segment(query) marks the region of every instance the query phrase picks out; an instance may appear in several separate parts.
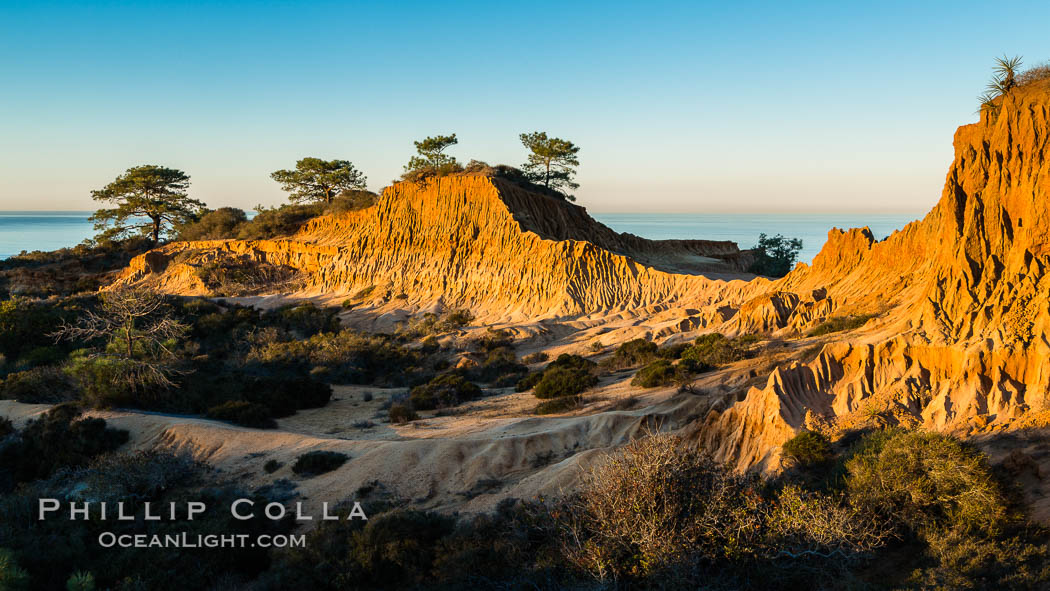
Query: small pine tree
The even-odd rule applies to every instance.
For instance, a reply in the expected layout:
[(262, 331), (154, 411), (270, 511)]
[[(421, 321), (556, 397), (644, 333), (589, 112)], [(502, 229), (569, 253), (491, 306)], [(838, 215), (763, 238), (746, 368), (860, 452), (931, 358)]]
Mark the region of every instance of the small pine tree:
[(546, 132), (523, 133), (519, 136), (523, 144), (530, 152), (526, 163), (521, 166), (531, 181), (562, 193), (573, 202), (576, 198), (566, 191), (580, 187), (573, 179), (580, 162), (577, 157), (580, 148), (570, 141), (559, 138), (549, 137)]
[(89, 572), (79, 571), (70, 576), (66, 583), (66, 587), (67, 591), (94, 591), (96, 587), (93, 574)]
[(102, 231), (99, 238), (108, 239), (123, 238), (136, 232), (149, 238), (155, 244), (174, 228), (196, 220), (202, 212), (204, 203), (188, 197), (189, 177), (183, 171), (154, 165), (144, 165), (130, 168), (101, 190), (92, 191), (92, 198), (97, 201), (113, 203), (117, 207), (97, 210), (89, 219), (95, 223), (95, 229)]
[(783, 277), (791, 270), (803, 245), (802, 240), (798, 238), (789, 239), (780, 234), (770, 237), (763, 233), (759, 237), (758, 244), (753, 247), (756, 258), (748, 270), (753, 273), (770, 277)]

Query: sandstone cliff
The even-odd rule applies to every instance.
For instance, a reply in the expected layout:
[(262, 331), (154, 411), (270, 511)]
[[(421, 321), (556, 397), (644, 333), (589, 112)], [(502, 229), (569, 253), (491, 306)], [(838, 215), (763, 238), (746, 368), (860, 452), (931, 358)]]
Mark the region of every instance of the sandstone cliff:
[(818, 291), (830, 304), (815, 317), (851, 313), (879, 314), (861, 330), (826, 346), (814, 361), (776, 368), (763, 388), (753, 388), (740, 403), (722, 413), (711, 413), (697, 436), (722, 457), (744, 467), (775, 468), (778, 445), (803, 427), (843, 430), (871, 421), (919, 424), (931, 428), (970, 433), (1041, 421), (1047, 415), (1050, 384), (1050, 280), (1045, 273), (1050, 260), (1050, 161), (1047, 157), (1050, 92), (1044, 83), (1014, 90), (1002, 99), (999, 114), (959, 128), (954, 138), (955, 160), (949, 170), (940, 202), (927, 216), (877, 243), (868, 229), (831, 230), (828, 242), (811, 266), (801, 265), (774, 286), (776, 292), (742, 304), (741, 311), (753, 308), (764, 313), (739, 314), (737, 328), (794, 331), (812, 325), (814, 306), (803, 306), (798, 295)]
[(428, 183), (402, 182), (387, 189), (372, 208), (313, 219), (293, 236), (275, 240), (175, 242), (135, 258), (118, 283), (149, 283), (169, 293), (207, 294), (199, 270), (210, 264), (239, 259), (297, 269), (306, 279), (302, 294), (348, 295), (366, 293), (361, 304), (379, 306), (396, 299), (396, 306), (408, 309), (440, 307), (468, 308), (482, 320), (529, 320), (623, 310), (641, 311), (688, 301), (690, 305), (736, 300), (744, 281), (720, 282), (713, 277), (736, 277), (748, 258), (731, 242), (703, 241), (653, 241), (615, 232), (589, 217), (583, 208), (555, 198), (531, 192), (492, 176), (464, 174), (441, 178)]

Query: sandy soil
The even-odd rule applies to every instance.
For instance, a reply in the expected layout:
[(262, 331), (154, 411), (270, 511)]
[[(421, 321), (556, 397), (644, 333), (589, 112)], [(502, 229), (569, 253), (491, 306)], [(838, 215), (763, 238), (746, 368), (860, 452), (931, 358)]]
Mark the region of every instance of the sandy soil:
[[(319, 510), (319, 504), (368, 498), (369, 494), (386, 494), (404, 498), (421, 507), (465, 511), (489, 510), (506, 497), (529, 498), (557, 493), (577, 480), (579, 469), (597, 453), (623, 443), (647, 430), (675, 430), (701, 415), (715, 398), (677, 393), (673, 387), (642, 391), (629, 385), (631, 371), (604, 377), (599, 387), (587, 394), (585, 406), (570, 413), (539, 417), (531, 413), (538, 401), (531, 393), (516, 393), (508, 389), (488, 391), (484, 398), (462, 405), (451, 413), (425, 413), (421, 420), (397, 426), (387, 422), (384, 402), (405, 390), (338, 385), (331, 404), (280, 420), (278, 430), (249, 429), (200, 418), (124, 410), (90, 411), (91, 415), (105, 418), (112, 426), (130, 430), (132, 449), (158, 448), (188, 453), (251, 488), (269, 485), (284, 478), (292, 482), (307, 508)], [(337, 471), (311, 478), (300, 478), (289, 469), (299, 455), (311, 450), (330, 450), (350, 454), (351, 460)], [(0, 413), (19, 424), (46, 411), (49, 406), (0, 401)], [(284, 463), (274, 474), (267, 474), (261, 467), (270, 459)]]

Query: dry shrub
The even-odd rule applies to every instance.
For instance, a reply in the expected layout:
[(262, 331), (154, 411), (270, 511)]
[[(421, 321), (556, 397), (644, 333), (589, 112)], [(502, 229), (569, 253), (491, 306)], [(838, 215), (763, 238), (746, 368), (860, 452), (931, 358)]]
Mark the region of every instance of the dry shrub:
[(197, 275), (212, 294), (219, 296), (240, 296), (279, 291), (295, 291), (305, 286), (305, 278), (299, 270), (286, 265), (277, 265), (262, 261), (255, 261), (246, 256), (206, 263), (196, 270)]
[(1031, 67), (1018, 75), (1016, 82), (1018, 86), (1023, 86), (1044, 80), (1050, 79), (1050, 62)]
[(953, 438), (941, 434), (895, 430), (888, 430), (869, 437), (863, 442), (863, 446), (845, 465), (848, 472), (847, 482), (852, 502), (872, 508), (919, 532), (954, 530), (966, 533), (995, 534), (1010, 521), (1007, 500), (994, 478), (983, 454)]
[(597, 462), (584, 477), (580, 492), (568, 500), (560, 521), (567, 560), (600, 580), (629, 585), (633, 581), (655, 587), (676, 588), (711, 582), (710, 577), (758, 576), (756, 569), (767, 569), (771, 581), (793, 576), (832, 575), (866, 552), (882, 545), (890, 532), (867, 515), (834, 497), (820, 496), (791, 486), (769, 492), (757, 475), (734, 473), (701, 453), (685, 447), (680, 437), (671, 435), (649, 435), (632, 442)]

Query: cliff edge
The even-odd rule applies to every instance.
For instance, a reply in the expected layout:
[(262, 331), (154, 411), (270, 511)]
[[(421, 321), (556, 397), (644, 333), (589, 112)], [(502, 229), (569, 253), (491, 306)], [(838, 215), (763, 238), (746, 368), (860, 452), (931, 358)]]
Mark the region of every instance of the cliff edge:
[[(914, 425), (972, 435), (1019, 426), (1043, 425), (1050, 417), (1050, 281), (1046, 271), (1050, 261), (1050, 160), (1046, 159), (1050, 126), (1050, 80), (1013, 90), (1000, 100), (997, 112), (985, 111), (978, 123), (961, 126), (954, 137), (955, 159), (948, 172), (940, 201), (926, 217), (877, 242), (868, 229), (834, 230), (812, 265), (801, 265), (773, 286), (779, 293), (796, 294), (820, 290), (832, 304), (822, 315), (874, 315), (861, 329), (829, 340), (814, 361), (775, 368), (764, 387), (750, 389), (743, 401), (721, 413), (712, 412), (696, 435), (721, 457), (747, 467), (775, 469), (780, 444), (802, 428), (842, 431), (870, 423)], [(788, 305), (782, 316), (797, 315), (797, 306)], [(782, 321), (774, 330), (799, 329)]]

